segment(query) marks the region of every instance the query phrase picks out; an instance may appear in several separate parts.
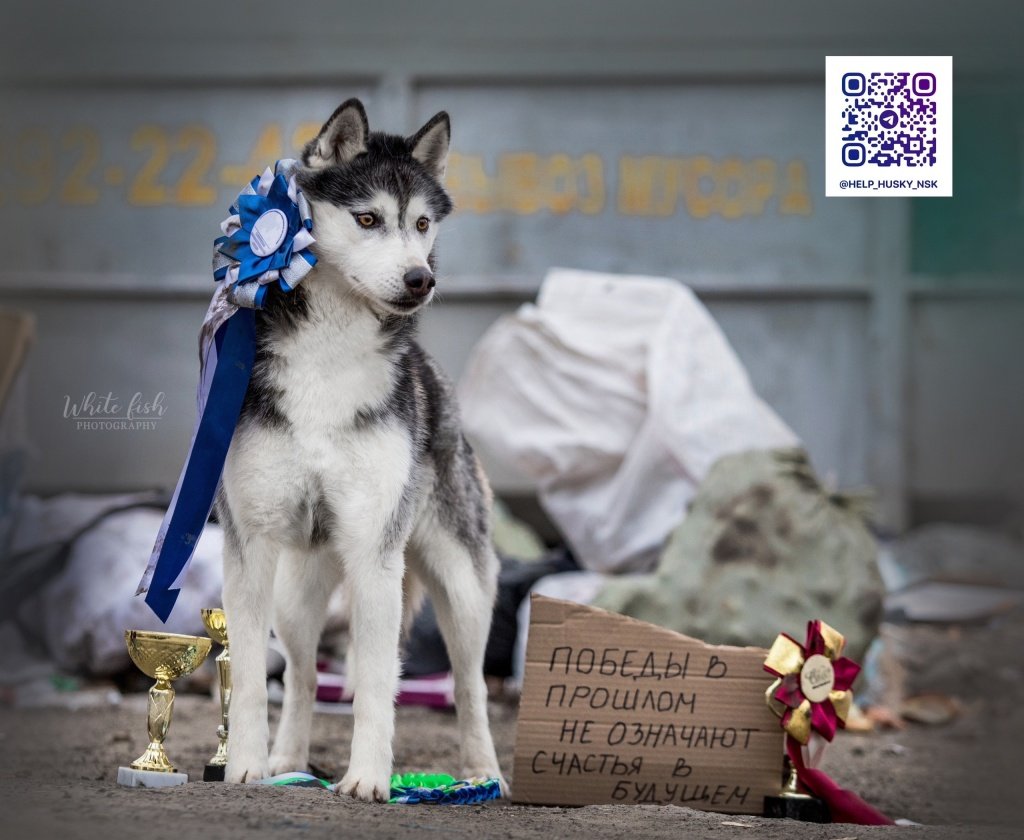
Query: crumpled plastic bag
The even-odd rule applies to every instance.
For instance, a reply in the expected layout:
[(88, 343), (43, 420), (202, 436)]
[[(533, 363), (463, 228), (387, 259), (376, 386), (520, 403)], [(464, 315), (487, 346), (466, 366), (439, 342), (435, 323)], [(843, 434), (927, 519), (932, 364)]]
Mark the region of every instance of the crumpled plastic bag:
[(459, 387), (464, 427), (488, 466), (532, 479), (543, 507), (565, 537), (582, 567), (597, 571), (643, 571), (652, 568), (668, 534), (679, 524), (698, 485), (718, 458), (732, 452), (796, 445), (797, 437), (755, 393), (742, 365), (710, 314), (687, 287), (673, 280), (556, 269), (547, 275), (536, 304), (528, 304), (494, 324), (476, 347)]
[[(95, 675), (115, 674), (131, 664), (124, 641), (125, 629), (159, 630), (205, 636), (199, 609), (221, 605), (223, 532), (219, 525), (208, 523), (199, 540), (189, 580), (168, 623), (164, 626), (140, 597), (134, 595), (140, 569), (144, 568), (164, 514), (156, 507), (139, 507), (112, 513), (75, 540), (59, 573), (18, 609), (20, 632), (29, 636), (25, 641), (65, 672)], [(146, 495), (86, 496), (68, 494), (45, 500), (28, 499), (19, 512), (15, 549), (26, 550), (34, 545), (68, 540), (83, 524), (104, 511), (145, 499)]]

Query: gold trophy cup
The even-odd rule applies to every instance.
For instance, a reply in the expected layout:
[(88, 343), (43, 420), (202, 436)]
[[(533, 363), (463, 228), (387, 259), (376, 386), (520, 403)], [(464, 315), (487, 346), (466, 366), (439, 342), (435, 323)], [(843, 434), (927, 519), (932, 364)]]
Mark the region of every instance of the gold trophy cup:
[(212, 642), (209, 638), (160, 632), (130, 630), (125, 632), (126, 645), (132, 661), (146, 675), (157, 680), (149, 692), (148, 713), (148, 731), (150, 742), (144, 753), (127, 767), (119, 767), (118, 783), (130, 787), (167, 787), (187, 782), (188, 774), (178, 773), (168, 758), (163, 745), (171, 721), (175, 693), (171, 685), (172, 681), (193, 672), (203, 662), (210, 650)]
[(221, 711), (221, 721), (217, 731), (219, 742), (215, 755), (210, 759), (205, 768), (203, 777), (204, 781), (223, 781), (227, 762), (229, 713), (232, 686), (228, 634), (224, 609), (214, 608), (201, 609), (201, 617), (208, 634), (215, 642), (223, 647), (222, 652), (215, 658), (218, 670)]

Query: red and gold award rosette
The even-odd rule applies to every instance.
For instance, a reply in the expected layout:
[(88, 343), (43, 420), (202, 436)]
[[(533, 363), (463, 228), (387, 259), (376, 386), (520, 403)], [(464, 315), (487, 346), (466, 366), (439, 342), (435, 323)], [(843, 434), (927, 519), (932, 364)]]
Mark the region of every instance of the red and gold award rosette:
[(845, 644), (844, 637), (826, 623), (817, 620), (808, 622), (806, 639), (803, 646), (787, 634), (780, 634), (774, 642), (764, 663), (764, 669), (776, 678), (766, 692), (767, 704), (779, 717), (786, 736), (786, 752), (795, 770), (799, 787), (803, 792), (824, 801), (831, 821), (871, 825), (892, 824), (892, 820), (871, 806), (854, 793), (840, 787), (825, 773), (809, 764), (807, 745), (814, 740), (821, 748), (833, 739), (838, 727), (844, 727), (852, 704), (852, 684), (861, 670), (859, 665), (842, 655)]
[(838, 726), (844, 726), (852, 703), (851, 687), (860, 670), (860, 666), (842, 655), (846, 640), (839, 632), (820, 620), (809, 622), (805, 644), (801, 645), (787, 634), (780, 634), (774, 642), (764, 663), (764, 669), (778, 678), (766, 691), (767, 704), (781, 718), (783, 730), (802, 745), (808, 744), (812, 730), (831, 742)]

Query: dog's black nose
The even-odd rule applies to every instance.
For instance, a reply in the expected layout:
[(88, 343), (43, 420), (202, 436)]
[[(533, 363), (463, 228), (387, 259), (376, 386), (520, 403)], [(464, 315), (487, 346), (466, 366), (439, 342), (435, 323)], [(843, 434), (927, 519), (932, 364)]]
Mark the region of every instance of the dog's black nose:
[(403, 278), (405, 284), (408, 290), (414, 295), (418, 297), (423, 297), (427, 296), (435, 285), (435, 279), (431, 271), (426, 267), (415, 267), (407, 271)]

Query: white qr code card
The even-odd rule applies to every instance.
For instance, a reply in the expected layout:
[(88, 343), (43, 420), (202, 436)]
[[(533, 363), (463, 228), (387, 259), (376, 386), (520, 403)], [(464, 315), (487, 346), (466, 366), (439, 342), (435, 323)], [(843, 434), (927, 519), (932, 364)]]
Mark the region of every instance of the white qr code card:
[(952, 56), (827, 56), (826, 61), (826, 197), (859, 196), (949, 197), (953, 195), (952, 136)]

